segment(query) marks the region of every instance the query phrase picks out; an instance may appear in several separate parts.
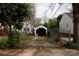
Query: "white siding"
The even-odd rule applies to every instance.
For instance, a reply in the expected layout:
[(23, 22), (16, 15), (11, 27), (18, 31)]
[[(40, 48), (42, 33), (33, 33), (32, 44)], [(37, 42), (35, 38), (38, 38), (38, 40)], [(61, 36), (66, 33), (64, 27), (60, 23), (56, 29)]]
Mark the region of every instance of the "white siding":
[(69, 33), (66, 31), (70, 31), (71, 34), (73, 34), (73, 19), (68, 16), (69, 15), (64, 14), (60, 22), (60, 26), (58, 27), (60, 27), (60, 31), (65, 33)]

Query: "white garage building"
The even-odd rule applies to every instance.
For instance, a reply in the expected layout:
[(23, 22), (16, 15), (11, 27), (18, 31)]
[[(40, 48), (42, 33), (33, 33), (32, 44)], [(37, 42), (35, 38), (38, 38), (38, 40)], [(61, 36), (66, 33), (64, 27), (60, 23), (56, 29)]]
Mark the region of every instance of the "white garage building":
[(46, 36), (47, 34), (47, 28), (41, 25), (39, 26), (35, 28), (34, 27), (35, 33), (35, 35), (42, 36)]

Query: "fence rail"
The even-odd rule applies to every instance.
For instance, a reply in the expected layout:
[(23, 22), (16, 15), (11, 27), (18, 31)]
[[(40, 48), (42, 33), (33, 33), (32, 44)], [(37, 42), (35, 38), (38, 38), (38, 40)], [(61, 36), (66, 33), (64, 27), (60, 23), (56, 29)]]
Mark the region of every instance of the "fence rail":
[(73, 35), (70, 30), (65, 30), (53, 29), (49, 29), (50, 35), (55, 36), (53, 35), (58, 35), (57, 38), (58, 41), (62, 40), (60, 39), (64, 37), (65, 39), (66, 37), (65, 42), (67, 38), (67, 42), (69, 43), (70, 46), (70, 44), (72, 40), (71, 40), (73, 37)]

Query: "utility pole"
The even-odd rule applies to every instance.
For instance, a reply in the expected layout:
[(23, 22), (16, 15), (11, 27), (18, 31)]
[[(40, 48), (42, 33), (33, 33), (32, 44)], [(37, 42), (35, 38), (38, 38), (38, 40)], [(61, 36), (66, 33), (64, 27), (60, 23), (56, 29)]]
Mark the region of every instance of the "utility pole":
[(47, 19), (46, 12), (47, 14), (47, 10), (45, 10), (45, 21), (44, 19), (45, 23)]

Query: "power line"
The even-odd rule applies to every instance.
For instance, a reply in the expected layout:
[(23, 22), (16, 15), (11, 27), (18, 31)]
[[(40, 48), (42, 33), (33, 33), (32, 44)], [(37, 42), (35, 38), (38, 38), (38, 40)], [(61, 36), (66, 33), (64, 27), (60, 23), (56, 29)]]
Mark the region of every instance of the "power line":
[[(53, 4), (55, 4), (51, 11), (53, 12), (56, 5), (56, 3)], [(51, 3), (51, 5), (50, 8), (52, 5)]]
[[(47, 12), (51, 7), (51, 5), (52, 7), (54, 3), (52, 3), (48, 6), (50, 7), (45, 11)], [(54, 8), (53, 6), (52, 11)]]
[(60, 5), (53, 15), (52, 17), (53, 17), (63, 4), (60, 4)]
[[(46, 14), (53, 4), (52, 2), (49, 6), (50, 7), (46, 10), (45, 11), (44, 15), (45, 13), (45, 16), (43, 17), (46, 22)], [(53, 6), (52, 11), (54, 8)]]
[[(52, 12), (54, 10), (55, 6), (54, 7), (52, 2), (49, 6), (49, 7), (46, 11), (45, 9), (44, 17), (43, 18), (46, 23), (46, 18), (47, 20), (46, 15), (46, 14), (51, 8), (53, 5)], [(56, 4), (55, 3), (55, 5), (56, 5)]]

